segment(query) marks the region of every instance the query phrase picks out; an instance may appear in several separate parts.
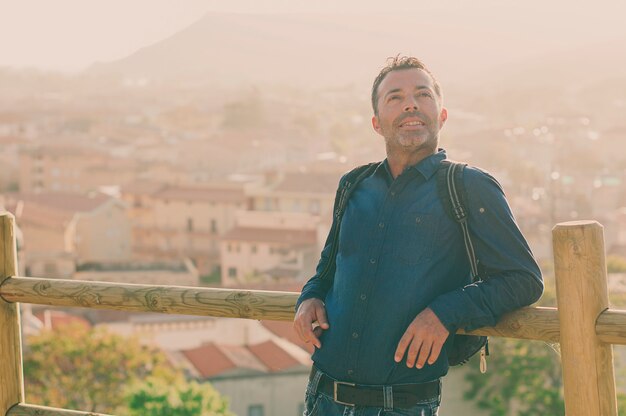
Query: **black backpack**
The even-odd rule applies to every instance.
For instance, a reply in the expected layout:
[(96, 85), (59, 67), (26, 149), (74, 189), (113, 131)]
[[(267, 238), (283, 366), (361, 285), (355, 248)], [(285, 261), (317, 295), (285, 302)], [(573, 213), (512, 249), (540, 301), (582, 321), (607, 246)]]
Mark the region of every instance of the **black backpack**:
[[(464, 242), (472, 276), (472, 284), (481, 280), (479, 269), (479, 262), (476, 257), (468, 225), (467, 198), (463, 178), (463, 173), (467, 164), (443, 160), (436, 174), (437, 188), (440, 199), (448, 216), (460, 225), (463, 233)], [(447, 350), (449, 364), (453, 366), (465, 364), (472, 356), (481, 350), (480, 361), (480, 372), (486, 372), (486, 358), (489, 354), (488, 338), (484, 336), (466, 335), (455, 334), (453, 341), (449, 346)]]
[[(479, 263), (475, 255), (468, 227), (468, 214), (466, 208), (466, 194), (463, 179), (463, 174), (466, 164), (443, 160), (436, 174), (437, 187), (440, 199), (448, 216), (460, 225), (462, 230), (467, 254), (470, 265), (473, 283), (481, 280), (479, 273)], [(332, 243), (331, 251), (327, 265), (320, 275), (321, 279), (332, 279), (334, 274), (329, 272), (334, 268), (338, 245), (339, 226), (348, 201), (351, 194), (359, 183), (365, 178), (371, 175), (381, 162), (377, 162), (357, 167), (342, 177), (335, 199), (333, 223), (330, 232), (330, 236)], [(447, 346), (448, 364), (454, 366), (465, 364), (472, 356), (481, 350), (481, 372), (486, 372), (486, 357), (489, 353), (487, 336), (459, 335), (454, 334), (453, 342)]]

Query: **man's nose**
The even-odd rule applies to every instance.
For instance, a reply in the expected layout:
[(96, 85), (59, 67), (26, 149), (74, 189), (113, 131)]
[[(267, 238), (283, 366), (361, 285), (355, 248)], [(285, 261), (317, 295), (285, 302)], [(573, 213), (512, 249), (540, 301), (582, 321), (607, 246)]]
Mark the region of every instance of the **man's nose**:
[(406, 100), (404, 107), (404, 112), (417, 111), (418, 109), (418, 104), (416, 98), (412, 96), (409, 96)]

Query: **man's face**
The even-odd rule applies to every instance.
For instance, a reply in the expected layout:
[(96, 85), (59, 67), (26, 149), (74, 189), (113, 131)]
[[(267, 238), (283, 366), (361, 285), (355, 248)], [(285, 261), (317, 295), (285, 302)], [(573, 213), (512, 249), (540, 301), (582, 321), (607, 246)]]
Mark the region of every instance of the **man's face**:
[(447, 110), (441, 106), (441, 101), (435, 91), (433, 81), (429, 74), (420, 69), (405, 69), (389, 72), (378, 87), (378, 115), (373, 117), (372, 124), (377, 133), (383, 136), (387, 144), (387, 150), (414, 153), (418, 151), (433, 152), (437, 149), (439, 131), (447, 119)]

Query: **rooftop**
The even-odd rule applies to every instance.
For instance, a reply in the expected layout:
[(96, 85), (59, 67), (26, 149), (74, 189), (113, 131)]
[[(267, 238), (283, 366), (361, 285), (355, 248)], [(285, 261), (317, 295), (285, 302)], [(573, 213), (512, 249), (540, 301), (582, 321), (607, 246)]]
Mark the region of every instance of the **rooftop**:
[(203, 187), (197, 186), (167, 186), (156, 191), (152, 195), (156, 198), (171, 200), (193, 201), (212, 202), (243, 203), (246, 199), (242, 187), (210, 186)]
[(306, 366), (310, 364), (307, 360), (295, 356), (274, 340), (269, 340), (264, 342), (247, 346), (237, 346), (208, 343), (197, 348), (181, 351), (184, 356), (203, 378), (209, 378), (240, 370), (244, 370), (263, 373), (270, 373), (283, 371), (302, 365)]
[(221, 237), (223, 241), (242, 241), (285, 244), (294, 245), (313, 245), (317, 243), (317, 232), (314, 230), (296, 230), (267, 228), (245, 227), (235, 227)]

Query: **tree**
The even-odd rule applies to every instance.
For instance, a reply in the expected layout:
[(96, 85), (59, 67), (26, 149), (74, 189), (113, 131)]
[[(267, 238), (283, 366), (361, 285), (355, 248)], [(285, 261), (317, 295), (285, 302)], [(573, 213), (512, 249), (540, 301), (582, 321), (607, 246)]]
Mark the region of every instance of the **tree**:
[(479, 372), (477, 362), (469, 363), (469, 372), (465, 375), (470, 387), (464, 394), (465, 398), (476, 402), (479, 408), (489, 411), (489, 416), (505, 416), (509, 415), (528, 416), (540, 414), (553, 415), (564, 415), (564, 405), (560, 359), (557, 347), (541, 342), (490, 337), (489, 343), (492, 354), (488, 358), (489, 370), (485, 375)]
[[(463, 393), (465, 398), (474, 401), (478, 407), (487, 410), (490, 416), (527, 416), (540, 414), (553, 415), (564, 415), (564, 405), (562, 376), (559, 345), (536, 341), (490, 337), (489, 342), (491, 354), (488, 358), (489, 371), (485, 374), (480, 373), (478, 363), (468, 363), (469, 370), (465, 377), (470, 387)], [(539, 302), (540, 306), (556, 306), (556, 294), (554, 287), (553, 266), (549, 264), (542, 264), (546, 285), (544, 294)]]
[(187, 382), (181, 376), (173, 384), (157, 378), (151, 378), (132, 387), (126, 395), (128, 404), (127, 409), (117, 413), (125, 416), (215, 416), (235, 416), (228, 409), (228, 404), (210, 384), (200, 384), (196, 382)]
[(93, 412), (110, 413), (125, 403), (124, 394), (127, 385), (149, 375), (171, 380), (175, 379), (175, 372), (167, 365), (166, 357), (161, 352), (140, 345), (136, 339), (122, 337), (100, 329), (93, 330), (80, 325), (72, 324), (58, 327), (53, 331), (43, 331), (38, 335), (29, 337), (24, 356), (24, 368), (27, 399), (31, 403)]
[[(464, 397), (475, 402), (477, 406), (488, 411), (490, 416), (522, 416), (542, 414), (551, 415), (565, 415), (560, 354), (559, 344), (549, 344), (544, 342), (491, 337), (489, 341), (491, 354), (488, 358), (489, 371), (485, 374), (481, 374), (475, 358), (468, 364), (468, 372), (465, 377), (469, 387), (464, 393)], [(540, 265), (545, 277), (545, 291), (539, 303), (540, 306), (556, 306), (556, 296), (553, 272), (554, 268), (552, 262), (545, 262)], [(618, 392), (618, 406), (620, 415), (626, 411), (626, 395)], [(619, 392), (621, 360), (620, 354), (615, 353), (615, 367)], [(616, 307), (626, 306), (626, 297), (621, 297), (614, 294), (611, 298)]]

